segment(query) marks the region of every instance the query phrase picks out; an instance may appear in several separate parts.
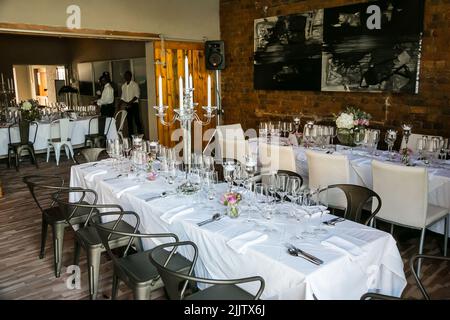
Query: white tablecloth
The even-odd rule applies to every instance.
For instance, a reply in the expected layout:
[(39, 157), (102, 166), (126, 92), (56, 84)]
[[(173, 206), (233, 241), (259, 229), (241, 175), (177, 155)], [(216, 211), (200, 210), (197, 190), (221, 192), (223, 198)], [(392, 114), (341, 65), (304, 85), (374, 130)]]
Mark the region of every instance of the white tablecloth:
[[(389, 295), (400, 296), (406, 284), (402, 260), (395, 242), (390, 234), (349, 221), (342, 222), (334, 227), (328, 227), (328, 234), (324, 236), (339, 235), (351, 237), (360, 242), (364, 254), (355, 259), (350, 259), (349, 255), (335, 249), (325, 247), (320, 243), (321, 239), (309, 240), (292, 240), (292, 235), (299, 234), (302, 224), (284, 214), (276, 214), (270, 223), (277, 231), (268, 232), (264, 226), (268, 221), (259, 216), (258, 212), (253, 212), (252, 221), (247, 221), (247, 211), (243, 209), (242, 216), (237, 219), (226, 218), (198, 228), (197, 223), (211, 217), (213, 213), (224, 211), (224, 207), (216, 200), (208, 201), (210, 209), (201, 208), (199, 204), (193, 204), (193, 196), (173, 196), (148, 202), (144, 200), (154, 194), (174, 188), (159, 178), (152, 182), (147, 182), (136, 189), (125, 192), (118, 199), (117, 192), (136, 183), (129, 179), (102, 181), (115, 175), (107, 166), (99, 165), (83, 169), (79, 166), (73, 166), (71, 172), (71, 186), (76, 186), (94, 189), (99, 193), (99, 203), (119, 203), (124, 209), (137, 212), (141, 220), (140, 231), (149, 233), (172, 232), (177, 234), (181, 240), (190, 240), (196, 243), (199, 249), (199, 258), (195, 270), (197, 276), (223, 279), (238, 278), (258, 275), (264, 278), (266, 285), (262, 299), (359, 299), (361, 295), (372, 289)], [(239, 254), (228, 246), (227, 242), (234, 237), (254, 229), (269, 235), (267, 240), (249, 247), (245, 254)], [(284, 245), (287, 241), (325, 261), (323, 265), (317, 266), (301, 258), (289, 256)], [(167, 210), (183, 205), (195, 208), (194, 212), (177, 217), (170, 225), (160, 218)], [(107, 173), (97, 175), (88, 181), (85, 177), (89, 172), (106, 169)], [(253, 294), (256, 290), (256, 284), (241, 286)], [(160, 242), (145, 241), (144, 247), (149, 249)], [(279, 211), (285, 213), (287, 208), (280, 205)], [(312, 220), (318, 223), (319, 216)], [(327, 215), (327, 219), (333, 216)]]
[[(85, 140), (85, 136), (89, 131), (89, 118), (85, 119), (81, 119), (70, 122), (70, 133), (71, 141), (73, 146), (84, 145)], [(36, 151), (42, 150), (46, 150), (47, 146), (47, 141), (50, 136), (50, 123), (40, 122), (39, 125), (34, 147)], [(9, 139), (8, 132), (8, 128), (0, 128), (0, 156), (7, 156)], [(116, 139), (118, 138), (115, 120), (112, 118), (108, 118), (105, 127), (105, 132), (107, 131), (110, 121), (112, 121), (107, 137), (110, 139)], [(11, 131), (11, 138), (13, 143), (20, 141), (19, 127), (14, 127)], [(91, 126), (91, 133), (98, 133), (98, 119), (93, 119)], [(52, 138), (58, 137), (59, 131), (59, 127), (55, 125), (52, 128)], [(30, 128), (30, 140), (33, 140), (36, 130), (36, 126), (33, 124)]]
[[(385, 161), (387, 157), (386, 153), (381, 151), (379, 156), (372, 157), (366, 152), (345, 150), (339, 145), (338, 150), (335, 154), (347, 154), (349, 158), (351, 166), (351, 183), (372, 188), (372, 172), (371, 163), (373, 159), (380, 161)], [(428, 169), (429, 183), (429, 193), (428, 195), (429, 203), (435, 205), (450, 209), (450, 161), (447, 160), (446, 169), (429, 167)], [(296, 164), (297, 172), (305, 178), (308, 178), (308, 164), (304, 147), (299, 147), (293, 146), (296, 157)], [(443, 219), (428, 229), (443, 234), (445, 225)], [(257, 140), (251, 140), (249, 144), (253, 152), (257, 153)]]

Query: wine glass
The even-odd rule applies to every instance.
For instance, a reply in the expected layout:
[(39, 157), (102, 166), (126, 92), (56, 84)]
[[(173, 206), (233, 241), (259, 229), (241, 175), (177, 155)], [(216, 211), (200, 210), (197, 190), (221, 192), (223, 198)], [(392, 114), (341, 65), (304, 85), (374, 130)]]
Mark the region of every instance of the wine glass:
[(293, 177), (289, 177), (287, 189), (287, 196), (291, 202), (294, 211), (301, 193), (301, 181), (299, 177), (291, 176)]
[(427, 140), (428, 140), (426, 136), (423, 136), (417, 140), (417, 147), (418, 153), (419, 155), (418, 160), (424, 160), (424, 153), (427, 149)]
[(234, 172), (236, 168), (236, 165), (234, 161), (225, 161), (225, 163), (223, 165), (223, 172), (225, 181), (227, 181), (229, 185), (228, 186), (229, 191), (230, 193), (232, 189)]
[(128, 160), (130, 156), (130, 152), (132, 148), (131, 141), (131, 139), (129, 138), (123, 138), (122, 143), (123, 151), (124, 155)]
[(212, 156), (204, 156), (203, 158), (204, 170), (207, 172), (214, 172), (215, 168), (214, 165), (215, 164), (214, 159)]
[(316, 206), (320, 211), (320, 219), (318, 219), (318, 224), (316, 228), (315, 229), (315, 233), (320, 235), (321, 234), (325, 234), (329, 232), (323, 227), (323, 215), (326, 210), (327, 209), (322, 209), (328, 207), (327, 197), (328, 189), (321, 190), (319, 185), (316, 191), (311, 193), (311, 205)]
[(287, 193), (288, 189), (287, 190), (288, 186), (289, 176), (286, 174), (277, 174), (276, 177), (276, 190), (277, 194), (281, 197), (281, 202), (284, 203), (285, 201), (284, 199)]
[(354, 142), (357, 147), (360, 147), (364, 142), (364, 141), (366, 130), (362, 128), (356, 128), (354, 131)]
[(389, 160), (393, 160), (394, 159), (393, 150), (392, 150), (394, 145), (397, 138), (397, 131), (390, 129), (388, 130), (387, 131), (385, 137), (385, 142), (387, 143), (388, 147), (389, 156)]
[(245, 179), (245, 172), (241, 165), (238, 163), (237, 165), (236, 163), (234, 174), (234, 182), (236, 183), (237, 187), (241, 187)]

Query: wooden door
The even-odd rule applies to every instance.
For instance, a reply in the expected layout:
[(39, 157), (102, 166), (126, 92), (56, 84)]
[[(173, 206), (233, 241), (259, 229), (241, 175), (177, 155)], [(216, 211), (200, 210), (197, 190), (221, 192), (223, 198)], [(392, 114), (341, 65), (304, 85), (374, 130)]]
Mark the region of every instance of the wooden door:
[[(159, 101), (158, 77), (161, 75), (162, 79), (163, 104), (169, 106), (166, 118), (166, 120), (172, 119), (174, 115), (173, 109), (179, 107), (179, 79), (180, 75), (184, 79), (184, 66), (185, 56), (188, 55), (189, 65), (189, 71), (192, 75), (193, 79), (194, 93), (194, 103), (198, 103), (196, 109), (200, 119), (205, 120), (204, 113), (202, 106), (207, 106), (207, 82), (208, 74), (211, 75), (212, 88), (211, 92), (212, 104), (216, 106), (215, 99), (215, 82), (214, 71), (206, 70), (204, 44), (200, 43), (174, 42), (164, 42), (164, 50), (161, 49), (161, 42), (157, 42), (154, 47), (156, 64), (155, 67), (156, 101)], [(180, 141), (172, 141), (171, 136), (175, 129), (179, 128), (178, 122), (170, 126), (164, 126), (158, 121), (158, 136), (160, 144), (170, 147), (174, 146)], [(207, 130), (215, 127), (216, 120), (214, 117), (209, 125), (202, 127), (202, 138)], [(194, 132), (194, 124), (193, 127), (193, 140), (199, 139), (200, 130)], [(206, 145), (207, 141), (203, 141), (202, 146)], [(194, 140), (191, 144), (194, 146)]]

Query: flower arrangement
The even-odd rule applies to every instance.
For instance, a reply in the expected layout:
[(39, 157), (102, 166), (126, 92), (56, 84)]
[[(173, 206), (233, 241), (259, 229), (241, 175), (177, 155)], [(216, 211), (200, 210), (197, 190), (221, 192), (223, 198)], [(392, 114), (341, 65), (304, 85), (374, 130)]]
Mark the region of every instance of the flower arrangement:
[(367, 127), (370, 123), (371, 115), (357, 108), (353, 107), (346, 107), (345, 111), (341, 112), (339, 116), (336, 117), (336, 125), (338, 129), (346, 129), (350, 130), (356, 127)]
[(238, 207), (237, 206), (240, 201), (241, 201), (242, 197), (240, 193), (233, 192), (229, 192), (222, 195), (220, 201), (223, 205), (228, 206), (228, 215), (232, 218), (237, 218), (239, 215)]
[(371, 115), (363, 111), (358, 108), (350, 106), (348, 107), (342, 112), (337, 117), (335, 114), (335, 119), (337, 130), (337, 135), (339, 140), (342, 144), (350, 146), (354, 146), (354, 131), (362, 129), (366, 127), (370, 124)]
[(19, 110), (21, 119), (25, 121), (33, 121), (38, 120), (40, 119), (40, 115), (38, 105), (39, 107), (38, 101), (36, 100), (28, 99), (30, 100), (22, 101), (19, 105)]

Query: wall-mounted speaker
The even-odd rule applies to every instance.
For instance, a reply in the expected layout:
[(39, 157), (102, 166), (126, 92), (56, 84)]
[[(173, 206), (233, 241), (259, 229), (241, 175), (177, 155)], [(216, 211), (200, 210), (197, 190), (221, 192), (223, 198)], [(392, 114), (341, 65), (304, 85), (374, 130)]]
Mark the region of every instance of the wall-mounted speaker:
[(211, 70), (223, 70), (225, 67), (225, 60), (224, 41), (205, 41), (205, 47), (206, 69)]

